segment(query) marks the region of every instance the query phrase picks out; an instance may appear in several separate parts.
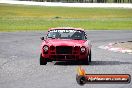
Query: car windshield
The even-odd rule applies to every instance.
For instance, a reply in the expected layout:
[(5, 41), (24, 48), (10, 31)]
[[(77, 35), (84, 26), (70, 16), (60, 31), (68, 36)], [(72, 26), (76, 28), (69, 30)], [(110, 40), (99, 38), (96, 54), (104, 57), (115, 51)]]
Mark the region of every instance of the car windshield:
[(51, 38), (56, 39), (56, 38), (63, 39), (76, 39), (80, 40), (84, 39), (84, 33), (85, 35), (84, 31), (79, 30), (67, 29), (60, 29), (62, 30), (58, 29), (57, 30), (53, 30), (49, 31), (48, 35), (47, 33), (47, 38)]

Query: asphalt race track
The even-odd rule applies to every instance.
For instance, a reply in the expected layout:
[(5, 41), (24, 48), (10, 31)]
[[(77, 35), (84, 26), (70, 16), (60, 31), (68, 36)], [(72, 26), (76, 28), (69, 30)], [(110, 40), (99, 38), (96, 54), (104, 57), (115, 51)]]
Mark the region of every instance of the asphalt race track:
[[(45, 36), (47, 32), (38, 31), (40, 32), (14, 32), (10, 33), (6, 32), (4, 33), (0, 33), (0, 88), (82, 88), (83, 87), (81, 86), (77, 84), (76, 79), (77, 68), (79, 65), (75, 63), (63, 62), (51, 62), (49, 63), (45, 66), (40, 66), (39, 63), (40, 46), (41, 42), (40, 37)], [(112, 42), (125, 41), (132, 40), (132, 31), (96, 31), (92, 30), (94, 31), (87, 31), (88, 37), (91, 41), (93, 46), (92, 51), (92, 61), (90, 65), (84, 65), (82, 66), (86, 71), (89, 74), (93, 74), (91, 73), (98, 74), (128, 74), (132, 75), (132, 54), (124, 54), (116, 52), (109, 51), (98, 48), (98, 46), (105, 44), (111, 43)], [(88, 84), (84, 85), (83, 88), (132, 88), (132, 83), (128, 83), (130, 84)]]

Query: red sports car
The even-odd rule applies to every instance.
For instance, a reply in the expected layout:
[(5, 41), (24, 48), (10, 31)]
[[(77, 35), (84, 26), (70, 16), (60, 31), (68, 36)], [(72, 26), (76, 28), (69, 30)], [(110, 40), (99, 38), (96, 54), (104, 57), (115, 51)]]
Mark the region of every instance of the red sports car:
[(91, 63), (91, 46), (90, 42), (87, 38), (87, 36), (84, 30), (85, 29), (77, 28), (70, 28), (66, 27), (64, 28), (53, 28), (49, 29), (47, 35), (45, 39), (43, 38), (45, 37), (41, 37), (41, 40), (43, 40), (41, 47), (40, 61), (40, 65), (45, 65), (48, 63), (46, 62), (55, 61), (74, 61), (81, 62), (83, 64), (89, 64), (90, 61)]

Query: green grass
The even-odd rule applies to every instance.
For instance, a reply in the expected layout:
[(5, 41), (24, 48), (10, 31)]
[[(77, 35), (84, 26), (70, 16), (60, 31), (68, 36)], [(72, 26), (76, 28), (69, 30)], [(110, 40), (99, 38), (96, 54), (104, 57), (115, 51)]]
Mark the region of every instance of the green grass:
[(0, 4), (0, 31), (20, 31), (39, 30), (47, 30), (48, 28), (55, 27), (75, 27), (79, 27), (90, 30), (128, 30), (132, 30), (132, 9), (124, 9), (106, 8), (77, 8), (59, 7), (50, 7), (34, 6), (16, 5)]

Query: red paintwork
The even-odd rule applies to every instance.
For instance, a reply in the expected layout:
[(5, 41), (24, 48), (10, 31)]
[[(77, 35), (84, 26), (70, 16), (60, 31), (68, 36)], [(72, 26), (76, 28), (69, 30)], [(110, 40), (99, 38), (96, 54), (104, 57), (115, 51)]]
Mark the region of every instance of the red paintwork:
[[(87, 58), (89, 54), (89, 52), (91, 49), (91, 45), (88, 45), (88, 42), (90, 41), (84, 40), (79, 40), (65, 39), (45, 39), (47, 40), (43, 40), (41, 47), (41, 51), (43, 59), (44, 58), (48, 58), (49, 60), (56, 61), (61, 61), (76, 60), (82, 60)], [(75, 54), (73, 53), (71, 54), (56, 54), (56, 50), (52, 50), (52, 51), (49, 49), (47, 54), (44, 54), (43, 46), (46, 45), (50, 48), (50, 46), (56, 46), (54, 47), (59, 46), (73, 46), (74, 49), (75, 46), (84, 47), (86, 48), (86, 52), (82, 53), (81, 52), (79, 47)], [(58, 56), (66, 56), (70, 57), (70, 59), (64, 58), (60, 58), (62, 59), (58, 58), (53, 58)], [(57, 29), (55, 28), (51, 28), (53, 29), (48, 29), (50, 30)], [(80, 30), (79, 29), (79, 28), (75, 28), (75, 30)], [(84, 29), (80, 29), (81, 30), (82, 30)], [(50, 52), (55, 52), (53, 53)], [(62, 29), (61, 27), (60, 29)], [(74, 52), (74, 50), (72, 51)]]

